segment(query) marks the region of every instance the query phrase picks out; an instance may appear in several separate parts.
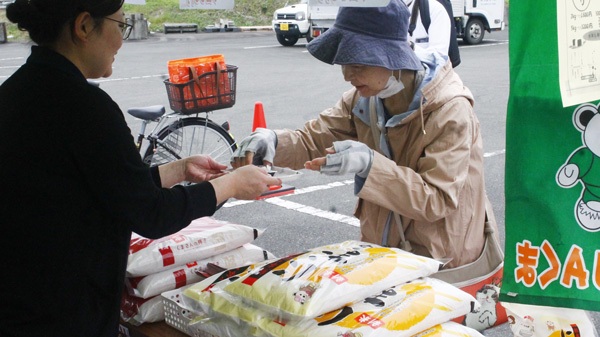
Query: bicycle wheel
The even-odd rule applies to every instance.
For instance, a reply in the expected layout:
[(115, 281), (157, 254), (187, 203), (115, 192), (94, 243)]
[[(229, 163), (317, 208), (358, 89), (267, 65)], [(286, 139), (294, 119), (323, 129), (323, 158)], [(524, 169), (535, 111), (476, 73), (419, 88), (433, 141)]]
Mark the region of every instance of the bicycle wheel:
[(198, 117), (188, 117), (177, 120), (159, 131), (155, 139), (148, 147), (143, 158), (143, 161), (153, 166), (170, 162), (193, 155), (201, 154), (209, 156), (221, 164), (228, 165), (233, 152), (237, 149), (237, 145), (231, 135), (226, 130), (209, 119)]

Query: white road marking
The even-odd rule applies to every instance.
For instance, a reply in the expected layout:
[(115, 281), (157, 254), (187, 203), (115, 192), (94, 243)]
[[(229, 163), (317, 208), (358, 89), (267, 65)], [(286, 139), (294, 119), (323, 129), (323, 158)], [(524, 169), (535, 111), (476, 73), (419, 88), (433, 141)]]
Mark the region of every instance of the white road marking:
[[(475, 45), (465, 45), (459, 47), (461, 48), (467, 48), (484, 47), (500, 45), (508, 44), (509, 40), (500, 40), (486, 39), (485, 42), (496, 42), (491, 44), (487, 43)], [(253, 49), (270, 48), (281, 47), (281, 45), (267, 45), (263, 46), (255, 46), (245, 47), (242, 49)], [(300, 51), (303, 53), (307, 53), (309, 51), (305, 50)]]
[(344, 180), (346, 181), (334, 182), (323, 185), (318, 185), (312, 186), (305, 188), (296, 190), (294, 194), (302, 194), (316, 191), (329, 189), (331, 188), (344, 186), (353, 184), (355, 180)]
[[(466, 48), (470, 48), (487, 47), (491, 46), (504, 45), (509, 43), (509, 41), (507, 40), (496, 40), (498, 41), (497, 43), (487, 44), (470, 45), (460, 46), (460, 49)], [(490, 40), (485, 40), (488, 41)]]
[(356, 227), (360, 227), (360, 220), (354, 217), (332, 212), (319, 209), (309, 206), (304, 205), (294, 202), (287, 200), (285, 200), (280, 197), (274, 197), (276, 198), (265, 199), (266, 202), (288, 209), (322, 218), (351, 225)]
[(156, 75), (151, 75), (137, 76), (125, 78), (111, 78), (95, 80), (95, 82), (100, 82), (98, 83), (107, 82), (121, 81), (130, 80), (144, 79), (151, 78), (162, 77), (166, 77), (169, 75), (167, 74), (154, 74)]
[[(346, 181), (341, 181), (329, 183), (328, 184), (311, 186), (306, 188), (301, 189), (297, 189), (292, 193), (287, 195), (281, 196), (279, 198), (307, 193), (334, 188), (335, 187), (339, 187), (353, 184), (355, 180), (344, 180)], [(257, 200), (236, 200), (229, 202), (225, 203), (222, 207), (226, 208), (229, 207), (233, 207), (247, 204), (255, 202)], [(268, 200), (267, 198), (263, 200)]]
[(25, 59), (25, 57), (16, 57), (12, 58), (0, 58), (0, 62), (1, 61), (16, 60)]
[(255, 49), (268, 48), (281, 47), (281, 45), (269, 45), (265, 46), (255, 46), (245, 47), (242, 49)]
[(504, 149), (501, 150), (487, 153), (484, 153), (483, 157), (486, 158), (487, 158), (503, 154), (507, 151)]

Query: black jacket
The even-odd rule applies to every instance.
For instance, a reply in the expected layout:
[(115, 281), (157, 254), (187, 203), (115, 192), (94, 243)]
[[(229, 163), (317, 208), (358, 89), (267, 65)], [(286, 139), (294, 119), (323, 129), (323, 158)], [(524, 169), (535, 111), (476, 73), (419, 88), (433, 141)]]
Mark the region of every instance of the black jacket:
[(210, 183), (167, 189), (160, 188), (160, 179), (157, 168), (150, 168), (143, 164), (123, 115), (117, 104), (100, 88), (89, 85), (79, 70), (66, 58), (48, 49), (34, 46), (26, 63), (0, 86), (0, 192), (3, 196), (0, 205), (0, 260), (2, 272), (0, 279), (0, 336), (117, 336), (119, 308), (122, 293), (131, 231), (150, 238), (158, 238), (175, 232), (186, 226), (194, 219), (214, 213), (216, 202), (215, 193)]

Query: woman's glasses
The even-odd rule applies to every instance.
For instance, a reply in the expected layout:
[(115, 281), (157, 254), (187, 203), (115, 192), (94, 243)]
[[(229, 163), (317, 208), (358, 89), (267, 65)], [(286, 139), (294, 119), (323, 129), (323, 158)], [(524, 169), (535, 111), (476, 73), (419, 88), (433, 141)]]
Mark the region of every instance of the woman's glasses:
[(122, 35), (123, 40), (127, 40), (132, 30), (133, 26), (134, 25), (128, 24), (128, 23), (113, 19), (108, 17), (104, 17), (104, 19), (105, 19), (119, 23), (119, 28), (121, 29)]

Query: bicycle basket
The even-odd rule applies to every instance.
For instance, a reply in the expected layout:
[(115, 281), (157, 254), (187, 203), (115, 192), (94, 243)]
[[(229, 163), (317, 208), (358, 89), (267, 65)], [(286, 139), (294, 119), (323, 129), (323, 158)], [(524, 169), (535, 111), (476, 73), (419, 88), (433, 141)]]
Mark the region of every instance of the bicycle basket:
[(235, 104), (236, 80), (238, 66), (227, 65), (226, 69), (220, 71), (206, 72), (199, 76), (195, 79), (184, 83), (171, 83), (168, 79), (164, 81), (166, 88), (170, 104), (172, 110), (182, 114), (191, 114), (204, 112), (231, 107)]

